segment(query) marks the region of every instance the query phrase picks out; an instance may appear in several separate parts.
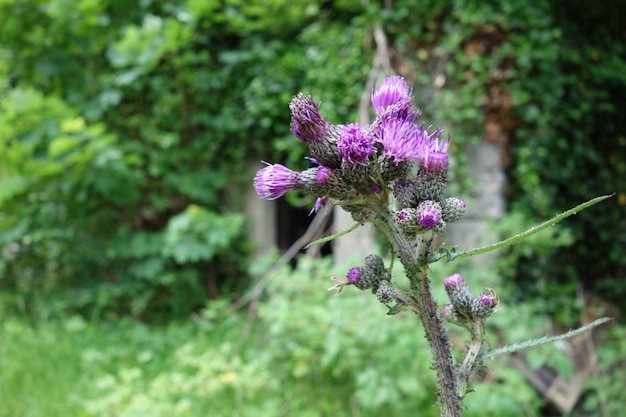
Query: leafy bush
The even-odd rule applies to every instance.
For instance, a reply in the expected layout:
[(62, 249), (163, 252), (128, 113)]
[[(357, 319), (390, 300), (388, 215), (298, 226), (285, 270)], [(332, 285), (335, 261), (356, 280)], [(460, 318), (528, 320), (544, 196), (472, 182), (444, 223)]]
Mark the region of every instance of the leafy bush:
[[(5, 320), (0, 327), (0, 365), (3, 370), (0, 380), (0, 417), (19, 415), (38, 417), (81, 415), (93, 417), (120, 416), (224, 416), (236, 413), (242, 416), (317, 415), (324, 412), (364, 416), (421, 414), (435, 416), (432, 374), (429, 369), (429, 353), (416, 319), (408, 315), (389, 317), (373, 295), (350, 288), (337, 298), (325, 290), (330, 285), (328, 263), (301, 259), (296, 270), (283, 269), (272, 274), (266, 298), (259, 306), (260, 317), (247, 328), (245, 312), (229, 312), (227, 300), (213, 300), (195, 321), (173, 322), (166, 326), (147, 325), (125, 319), (115, 322), (88, 322), (78, 316), (34, 324), (21, 320)], [(537, 394), (525, 381), (523, 375), (499, 360), (487, 362), (482, 378), (465, 400), (468, 416), (536, 416), (542, 403)], [(625, 375), (619, 367), (608, 367), (624, 355), (623, 326), (617, 326), (605, 337), (611, 342), (599, 349), (599, 361), (606, 374), (588, 379), (584, 407), (593, 415), (601, 415), (601, 409), (592, 409), (594, 403), (611, 408), (623, 403), (623, 391), (616, 389)], [(529, 326), (540, 336), (545, 320), (531, 305), (520, 304), (505, 292), (489, 332), (494, 345), (527, 339)], [(497, 277), (463, 267), (469, 280), (478, 285), (496, 285)], [(443, 293), (438, 279), (460, 265), (439, 265), (433, 276), (433, 285)], [(451, 336), (456, 346), (462, 348), (465, 342), (452, 327)], [(335, 275), (344, 274), (346, 268), (335, 270)]]
[[(340, 301), (325, 290), (328, 280), (328, 263), (301, 258), (297, 270), (284, 269), (272, 275), (267, 291), (268, 299), (259, 305), (259, 319), (253, 323), (251, 335), (238, 334), (244, 323), (238, 315), (222, 315), (223, 304), (210, 304), (199, 324), (201, 331), (177, 348), (157, 375), (142, 371), (141, 366), (131, 366), (105, 373), (95, 381), (96, 391), (85, 407), (95, 416), (118, 415), (164, 415), (194, 416), (199, 415), (226, 416), (235, 413), (242, 416), (313, 415), (332, 413), (363, 416), (420, 414), (436, 416), (434, 384), (429, 367), (429, 351), (414, 317), (404, 316), (390, 318), (374, 296), (354, 291), (343, 292)], [(488, 389), (484, 382), (476, 385), (476, 392), (468, 395), (469, 416), (533, 415), (531, 409), (538, 404), (536, 395), (517, 372), (501, 368), (490, 374)]]
[[(362, 27), (348, 27), (355, 4), (338, 4), (323, 12), (324, 3), (282, 1), (220, 4), (194, 1), (154, 1), (129, 4), (119, 0), (98, 1), (80, 0), (68, 11), (64, 1), (27, 0), (19, 3), (0, 2), (1, 48), (0, 80), (4, 80), (0, 95), (0, 287), (3, 291), (2, 309), (26, 311), (45, 318), (66, 311), (115, 317), (126, 314), (152, 320), (184, 315), (199, 308), (204, 298), (240, 292), (247, 284), (247, 255), (249, 250), (242, 214), (242, 187), (250, 187), (249, 157), (277, 155), (277, 159), (298, 159), (300, 150), (284, 146), (283, 138), (289, 134), (287, 104), (304, 81), (329, 73), (320, 65), (328, 63), (358, 78), (365, 77), (367, 57), (361, 53)], [(325, 100), (331, 111), (350, 112), (344, 89), (358, 90), (363, 82), (347, 82), (335, 72), (324, 80)]]

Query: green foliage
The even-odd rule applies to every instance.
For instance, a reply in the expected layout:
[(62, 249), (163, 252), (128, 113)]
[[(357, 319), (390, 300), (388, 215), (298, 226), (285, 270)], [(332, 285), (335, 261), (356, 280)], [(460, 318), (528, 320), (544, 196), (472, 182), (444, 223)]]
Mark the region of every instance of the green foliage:
[[(307, 83), (322, 93), (329, 116), (353, 113), (360, 88), (367, 73), (367, 55), (362, 53), (363, 26), (350, 27), (350, 13), (358, 10), (358, 3), (340, 2), (330, 8), (320, 2), (162, 1), (137, 2), (80, 0), (69, 6), (66, 0), (0, 2), (0, 57), (0, 222), (0, 288), (4, 290), (1, 308), (47, 316), (65, 310), (94, 314), (130, 314), (147, 319), (186, 314), (202, 305), (203, 297), (238, 292), (246, 285), (247, 250), (241, 211), (243, 188), (250, 186), (250, 159), (301, 160), (305, 146), (293, 146), (289, 126), (288, 100)], [(341, 75), (352, 74), (349, 82)]]
[[(117, 322), (88, 322), (78, 316), (32, 325), (16, 320), (5, 321), (0, 328), (0, 363), (4, 372), (0, 382), (0, 417), (18, 415), (40, 416), (81, 415), (93, 417), (120, 416), (256, 416), (336, 414), (370, 416), (416, 414), (436, 417), (433, 374), (430, 369), (429, 351), (418, 320), (406, 313), (391, 317), (385, 315), (386, 308), (370, 293), (348, 288), (337, 298), (325, 289), (330, 285), (328, 263), (301, 259), (297, 270), (283, 269), (272, 274), (266, 300), (259, 304), (259, 317), (248, 329), (246, 312), (229, 312), (226, 299), (211, 301), (195, 321), (173, 322), (166, 326), (150, 326), (125, 319)], [(537, 395), (516, 371), (488, 363), (485, 379), (474, 385), (475, 391), (466, 396), (467, 416), (533, 416), (539, 403)], [(335, 274), (346, 273), (344, 267)]]
[(626, 94), (626, 50), (622, 42), (615, 41), (624, 30), (623, 22), (614, 17), (625, 11), (622, 5), (612, 2), (590, 5), (576, 0), (563, 8), (545, 0), (527, 2), (455, 0), (422, 2), (398, 1), (383, 14), (385, 27), (398, 54), (397, 65), (415, 87), (417, 101), (429, 120), (435, 120), (452, 130), (454, 167), (452, 182), (463, 184), (463, 190), (481, 185), (463, 183), (465, 157), (458, 147), (480, 140), (508, 145), (511, 210), (534, 223), (599, 195), (617, 193), (615, 200), (585, 211), (566, 223), (573, 241), (570, 247), (530, 253), (520, 258), (516, 268), (516, 283), (525, 294), (536, 294), (535, 282), (549, 282), (541, 292), (542, 298), (558, 292), (571, 301), (575, 298), (569, 290), (582, 281), (585, 288), (620, 305), (626, 290), (621, 279), (625, 258), (621, 255), (626, 249), (623, 220), (626, 144), (624, 119), (620, 113)]

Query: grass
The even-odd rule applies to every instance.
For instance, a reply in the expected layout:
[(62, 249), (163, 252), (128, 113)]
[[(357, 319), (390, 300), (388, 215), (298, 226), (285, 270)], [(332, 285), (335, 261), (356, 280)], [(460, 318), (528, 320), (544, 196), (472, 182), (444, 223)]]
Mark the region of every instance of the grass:
[(86, 395), (90, 385), (84, 379), (80, 354), (81, 350), (95, 341), (79, 336), (78, 332), (58, 324), (47, 324), (31, 325), (23, 321), (11, 320), (2, 324), (0, 346), (0, 413), (1, 417), (26, 417), (45, 416), (49, 417), (79, 415), (80, 407), (76, 400)]

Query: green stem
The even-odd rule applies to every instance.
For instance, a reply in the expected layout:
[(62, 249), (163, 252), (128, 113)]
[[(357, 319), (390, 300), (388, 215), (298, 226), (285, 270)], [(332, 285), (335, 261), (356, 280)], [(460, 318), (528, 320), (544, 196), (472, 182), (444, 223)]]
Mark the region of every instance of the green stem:
[(405, 239), (400, 231), (395, 227), (396, 223), (387, 209), (378, 211), (380, 217), (373, 223), (387, 236), (404, 267), (407, 276), (411, 284), (410, 309), (417, 313), (424, 327), (427, 340), (429, 344), (433, 360), (433, 368), (436, 374), (437, 393), (441, 411), (441, 417), (461, 417), (463, 408), (457, 387), (456, 370), (452, 357), (448, 333), (440, 318), (437, 304), (433, 299), (428, 272), (429, 268), (427, 260), (431, 250), (430, 244), (433, 240), (420, 240), (416, 247)]
[(473, 335), (464, 360), (459, 370), (458, 379), (458, 394), (462, 399), (468, 391), (469, 383), (469, 379), (475, 367), (476, 363), (480, 356), (482, 347), (485, 341), (486, 337), (483, 321), (475, 321), (472, 323), (473, 327), (469, 329)]

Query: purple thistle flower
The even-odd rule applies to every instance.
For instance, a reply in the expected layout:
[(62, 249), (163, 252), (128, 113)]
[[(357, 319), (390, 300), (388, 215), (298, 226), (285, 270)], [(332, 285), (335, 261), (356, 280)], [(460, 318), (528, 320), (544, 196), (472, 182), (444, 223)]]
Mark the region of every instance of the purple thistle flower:
[(362, 274), (362, 269), (359, 267), (352, 267), (348, 272), (346, 276), (347, 280), (349, 284), (354, 284), (358, 282)]
[(471, 306), (471, 312), (473, 316), (481, 319), (485, 319), (491, 315), (494, 311), (498, 304), (498, 301), (495, 295), (495, 291), (490, 294), (486, 294), (484, 293), (475, 298)]
[(382, 143), (384, 150), (384, 155), (391, 160), (397, 165), (401, 162), (414, 160), (424, 153), (424, 144), (422, 132), (413, 122), (414, 121), (398, 118), (389, 118), (382, 121), (380, 129), (375, 141)]
[(467, 285), (463, 278), (459, 273), (456, 273), (444, 279), (443, 283), (446, 290), (451, 290), (456, 288), (467, 287)]
[(268, 166), (259, 170), (256, 175), (253, 182), (256, 191), (261, 199), (272, 200), (281, 197), (287, 192), (296, 188), (300, 174), (299, 172), (295, 172), (280, 164), (269, 164), (265, 162)]
[(435, 201), (428, 200), (419, 204), (417, 208), (417, 218), (418, 224), (422, 227), (426, 229), (433, 229), (440, 223), (441, 219), (441, 206)]
[(354, 267), (349, 270), (347, 274), (346, 279), (341, 279), (334, 277), (330, 279), (337, 284), (327, 290), (331, 291), (336, 289), (337, 291), (335, 295), (339, 295), (342, 291), (345, 286), (349, 285), (353, 285), (358, 283), (361, 277), (362, 273), (362, 269), (359, 267)]
[(420, 166), (423, 169), (430, 172), (446, 172), (449, 165), (447, 151), (450, 144), (450, 134), (447, 140), (440, 140), (440, 136), (442, 132), (441, 128), (437, 127), (434, 132), (430, 133), (425, 132), (425, 144), (427, 145), (422, 148), (422, 153), (419, 157)]
[(476, 301), (487, 306), (491, 307), (495, 306), (495, 298), (491, 295), (483, 293), (476, 298)]
[(332, 170), (330, 168), (323, 166), (319, 166), (318, 171), (317, 169), (316, 180), (317, 182), (322, 184), (326, 183), (330, 179), (333, 174)]
[(470, 313), (470, 308), (474, 300), (474, 298), (469, 287), (461, 275), (456, 273), (444, 279), (444, 287), (455, 310), (458, 313), (463, 317), (468, 317)]
[(434, 228), (438, 224), (440, 220), (440, 216), (435, 210), (429, 209), (425, 209), (418, 212), (418, 222), (423, 228), (430, 229)]
[(340, 136), (337, 142), (337, 148), (340, 155), (354, 168), (357, 164), (364, 164), (368, 157), (376, 153), (376, 149), (371, 141), (361, 129), (358, 124), (351, 124), (344, 126)]
[(312, 140), (317, 141), (321, 140), (328, 132), (330, 125), (320, 114), (317, 106), (311, 96), (306, 96), (300, 92), (296, 97), (293, 98), (289, 106), (292, 114), (291, 128), (293, 133), (301, 140), (308, 144)]
[(380, 116), (389, 108), (393, 106), (398, 114), (403, 110), (408, 110), (411, 106), (411, 97), (412, 89), (409, 88), (403, 77), (397, 76), (393, 76), (385, 79), (379, 87), (373, 90), (371, 99), (377, 115)]

